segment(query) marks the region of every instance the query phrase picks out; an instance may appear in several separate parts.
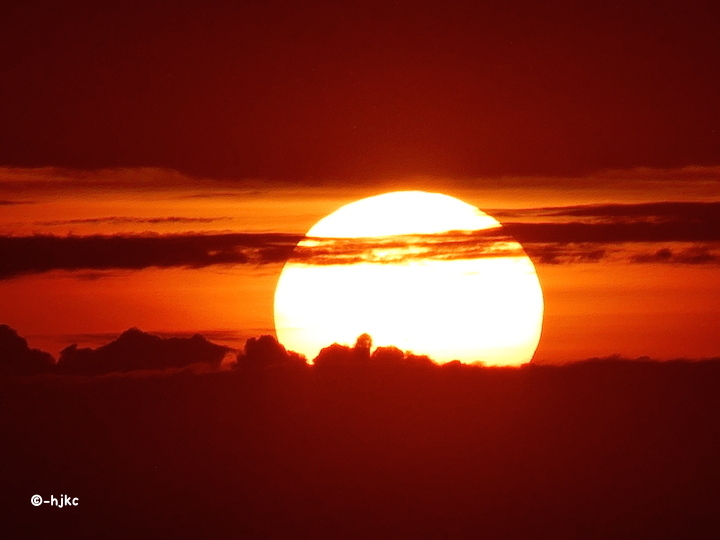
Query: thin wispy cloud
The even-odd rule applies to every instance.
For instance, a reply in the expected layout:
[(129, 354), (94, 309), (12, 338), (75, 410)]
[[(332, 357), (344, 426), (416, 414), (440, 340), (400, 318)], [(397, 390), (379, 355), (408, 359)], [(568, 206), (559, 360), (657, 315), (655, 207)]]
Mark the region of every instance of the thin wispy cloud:
[(153, 167), (89, 169), (78, 169), (58, 167), (37, 167), (33, 168), (11, 167), (0, 167), (0, 191), (36, 192), (41, 191), (71, 190), (80, 188), (97, 190), (112, 189), (145, 190), (158, 191), (170, 188), (201, 186), (202, 182), (194, 177), (172, 169)]
[[(180, 192), (182, 198), (251, 196), (266, 193), (269, 187), (273, 189), (313, 187), (331, 191), (341, 189), (337, 185), (331, 189), (326, 182), (315, 180), (274, 179), (270, 182), (251, 177), (217, 178), (194, 176), (171, 168), (155, 167), (127, 167), (88, 169), (76, 169), (64, 167), (16, 167), (0, 166), (0, 193), (15, 194), (40, 193), (72, 193), (82, 191)], [(443, 186), (488, 190), (496, 190), (500, 186), (511, 191), (519, 190), (532, 192), (538, 189), (618, 189), (622, 191), (638, 187), (662, 193), (676, 191), (713, 196), (720, 182), (720, 166), (688, 166), (677, 168), (651, 168), (645, 167), (599, 171), (583, 176), (496, 176), (461, 178), (446, 176), (428, 176), (401, 178), (389, 177), (381, 180), (407, 188), (439, 189)], [(377, 175), (343, 180), (343, 187), (378, 185)]]
[(514, 219), (521, 218), (547, 218), (551, 219), (572, 218), (590, 218), (588, 222), (623, 223), (641, 222), (660, 223), (668, 223), (675, 222), (679, 224), (700, 223), (716, 227), (720, 222), (720, 202), (654, 202), (634, 204), (600, 204), (554, 207), (548, 207), (517, 209), (504, 209), (488, 210), (489, 213), (498, 218)]
[(173, 223), (187, 224), (196, 223), (210, 223), (233, 220), (229, 217), (182, 217), (178, 216), (146, 218), (119, 216), (112, 216), (110, 217), (73, 219), (40, 221), (33, 222), (35, 225), (50, 226), (57, 226), (87, 224), (150, 224)]
[(26, 201), (6, 200), (0, 200), (0, 206), (9, 206), (27, 204), (31, 204), (31, 202), (30, 201)]

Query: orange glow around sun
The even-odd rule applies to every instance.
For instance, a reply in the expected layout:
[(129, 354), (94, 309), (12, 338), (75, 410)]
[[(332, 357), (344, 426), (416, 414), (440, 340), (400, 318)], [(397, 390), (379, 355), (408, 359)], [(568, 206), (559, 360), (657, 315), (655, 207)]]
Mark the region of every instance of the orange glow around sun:
[(497, 221), (473, 206), (446, 195), (416, 191), (389, 193), (364, 199), (348, 204), (321, 220), (310, 229), (283, 270), (275, 294), (275, 326), (280, 341), (290, 349), (314, 358), (322, 348), (334, 342), (352, 344), (361, 333), (369, 333), (377, 346), (394, 346), (418, 354), (424, 354), (441, 363), (458, 360), (464, 363), (482, 362), (487, 365), (519, 365), (530, 361), (539, 342), (543, 315), (543, 296), (535, 268), (518, 243), (503, 233)]

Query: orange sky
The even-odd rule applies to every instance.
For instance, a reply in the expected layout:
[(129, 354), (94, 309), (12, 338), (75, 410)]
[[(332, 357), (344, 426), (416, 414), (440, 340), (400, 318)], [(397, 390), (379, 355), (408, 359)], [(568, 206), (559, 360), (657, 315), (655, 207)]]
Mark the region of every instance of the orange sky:
[[(14, 204), (0, 205), (0, 233), (4, 236), (52, 235), (65, 236), (248, 232), (305, 233), (317, 220), (352, 200), (396, 189), (416, 188), (447, 193), (486, 210), (550, 207), (606, 203), (636, 203), (659, 201), (717, 201), (719, 169), (707, 168), (612, 171), (579, 178), (491, 178), (475, 180), (422, 177), (334, 186), (265, 185), (257, 181), (200, 180), (162, 169), (131, 169), (82, 172), (7, 168), (0, 171), (0, 199)], [(272, 306), (274, 289), (282, 262), (236, 265), (215, 265), (193, 268), (178, 266), (164, 268), (55, 270), (0, 279), (0, 321), (17, 329), (33, 345), (56, 353), (73, 341), (97, 346), (133, 325), (147, 331), (177, 333), (204, 332), (212, 339), (240, 347), (247, 337), (273, 331)], [(717, 324), (720, 301), (720, 267), (715, 264), (684, 264), (664, 262), (634, 264), (610, 258), (596, 262), (548, 264), (535, 260), (545, 297), (545, 324), (535, 361), (556, 362), (617, 353), (628, 357), (649, 356), (654, 358), (705, 357), (720, 353)]]

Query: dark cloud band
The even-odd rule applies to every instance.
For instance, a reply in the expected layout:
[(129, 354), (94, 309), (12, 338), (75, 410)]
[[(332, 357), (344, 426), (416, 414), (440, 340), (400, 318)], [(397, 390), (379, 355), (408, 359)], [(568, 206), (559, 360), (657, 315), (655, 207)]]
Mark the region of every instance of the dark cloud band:
[(225, 265), (282, 263), (290, 259), (297, 263), (317, 265), (368, 263), (398, 263), (424, 259), (447, 260), (518, 256), (524, 251), (514, 240), (518, 241), (537, 264), (587, 263), (608, 260), (621, 260), (627, 263), (720, 264), (720, 203), (655, 203), (635, 205), (600, 205), (515, 211), (515, 217), (524, 216), (542, 217), (543, 222), (519, 221), (508, 223), (502, 228), (479, 231), (459, 231), (429, 235), (412, 235), (357, 239), (339, 238), (307, 238), (295, 234), (273, 233), (251, 233), (84, 236), (54, 236), (0, 237), (0, 279), (54, 270), (85, 271), (180, 267), (200, 268), (215, 265)]
[(152, 267), (203, 267), (221, 264), (236, 264), (281, 262), (287, 259), (301, 236), (269, 233), (265, 234), (188, 234), (172, 235), (56, 236), (0, 237), (0, 277), (5, 279), (19, 275), (57, 270), (103, 270), (126, 269), (137, 270)]

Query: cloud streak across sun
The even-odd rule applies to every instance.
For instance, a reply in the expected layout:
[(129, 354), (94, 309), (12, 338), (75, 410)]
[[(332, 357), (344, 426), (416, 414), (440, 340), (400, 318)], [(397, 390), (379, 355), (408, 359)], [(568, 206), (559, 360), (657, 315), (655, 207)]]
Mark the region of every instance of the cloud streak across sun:
[[(370, 238), (309, 238), (296, 249), (293, 255), (297, 261), (311, 265), (333, 265), (365, 262), (382, 263), (418, 260), (454, 260), (517, 255), (518, 246), (512, 242), (513, 238), (521, 242), (529, 256), (538, 264), (559, 264), (607, 262), (682, 264), (718, 264), (720, 260), (720, 203), (667, 202), (630, 205), (586, 205), (563, 207), (496, 210), (495, 215), (507, 221), (502, 230), (493, 228), (474, 231), (453, 231), (431, 234), (393, 235)], [(303, 235), (288, 233), (203, 233), (62, 236), (45, 234), (28, 236), (0, 236), (0, 280), (24, 274), (61, 270), (129, 270), (156, 267), (186, 267), (197, 268), (218, 265), (264, 265), (285, 262)], [(107, 218), (88, 218), (74, 221), (146, 224), (171, 222), (182, 224), (205, 223), (223, 219), (191, 217), (144, 218), (115, 216)]]

